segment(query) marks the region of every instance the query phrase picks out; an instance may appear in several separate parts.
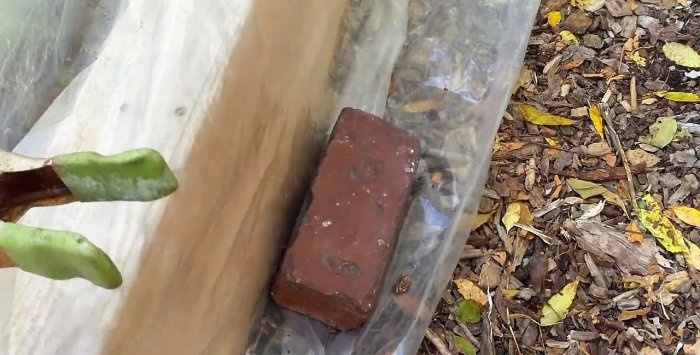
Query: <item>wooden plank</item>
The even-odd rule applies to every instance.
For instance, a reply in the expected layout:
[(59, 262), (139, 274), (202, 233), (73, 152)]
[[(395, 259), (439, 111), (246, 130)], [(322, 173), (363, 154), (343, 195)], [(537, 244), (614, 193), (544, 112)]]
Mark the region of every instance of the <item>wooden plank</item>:
[[(57, 282), (24, 273), (0, 274), (4, 305), (0, 306), (0, 352), (16, 355), (69, 354), (242, 354), (253, 311), (280, 251), (279, 241), (288, 234), (319, 149), (318, 136), (327, 128), (334, 109), (327, 73), (329, 69), (345, 2), (310, 0), (164, 1), (130, 2), (114, 30), (122, 35), (108, 38), (103, 53), (84, 80), (79, 96), (62, 96), (14, 151), (31, 156), (45, 156), (74, 151), (93, 150), (106, 154), (147, 146), (161, 152), (180, 180), (180, 189), (168, 198), (152, 203), (92, 203), (31, 210), (20, 222), (27, 225), (76, 231), (106, 250), (124, 274), (124, 285), (117, 291), (101, 290), (82, 280)], [(9, 311), (6, 298), (13, 297)]]

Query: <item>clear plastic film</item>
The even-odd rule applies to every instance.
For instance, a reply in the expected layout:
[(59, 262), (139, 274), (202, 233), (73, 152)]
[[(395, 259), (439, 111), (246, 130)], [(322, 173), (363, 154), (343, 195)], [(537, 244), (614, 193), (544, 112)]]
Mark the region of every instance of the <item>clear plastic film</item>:
[[(344, 59), (351, 54), (360, 59), (365, 48), (357, 43), (391, 44), (397, 41), (395, 27), (401, 25), (406, 29), (402, 50), (389, 74), (375, 68), (363, 71), (367, 80), (346, 80), (340, 94), (340, 104), (365, 109), (420, 137), (423, 151), (419, 176), (419, 189), (413, 198), (379, 297), (377, 307), (370, 321), (360, 329), (348, 332), (338, 332), (304, 316), (277, 307), (267, 300), (263, 304), (262, 319), (251, 337), (247, 354), (369, 355), (374, 354), (415, 354), (446, 286), (451, 277), (469, 233), (469, 227), (478, 207), (490, 160), (492, 144), (521, 66), (534, 17), (539, 5), (539, 0), (412, 0), (388, 2), (354, 2), (348, 11), (353, 17), (370, 19), (375, 15), (376, 26), (348, 28), (357, 41), (343, 44), (339, 51)], [(403, 274), (411, 279), (411, 286), (405, 294), (394, 294), (394, 286)], [(391, 76), (390, 87), (382, 91), (381, 83), (370, 90), (361, 83), (377, 83), (377, 76)], [(354, 85), (365, 91), (366, 95), (357, 95)], [(377, 108), (377, 94), (386, 107)]]
[(0, 93), (0, 128), (0, 149), (9, 150), (17, 144), (70, 81), (93, 62), (99, 52), (101, 45), (111, 28), (117, 13), (122, 5), (122, 0), (57, 0), (53, 1), (33, 0), (0, 0)]

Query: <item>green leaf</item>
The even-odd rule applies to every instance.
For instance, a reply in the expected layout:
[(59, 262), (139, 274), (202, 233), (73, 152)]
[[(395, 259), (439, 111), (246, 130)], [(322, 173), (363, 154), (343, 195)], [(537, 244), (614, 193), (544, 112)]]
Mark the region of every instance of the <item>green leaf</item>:
[(663, 117), (658, 119), (655, 123), (650, 126), (650, 135), (640, 137), (640, 142), (654, 146), (658, 148), (662, 148), (669, 144), (675, 137), (677, 129), (677, 121), (672, 117)]
[(477, 351), (476, 347), (468, 340), (459, 336), (455, 336), (454, 340), (456, 345), (459, 349), (461, 354), (468, 355), (476, 355)]
[(106, 254), (82, 236), (71, 232), (50, 230), (28, 227), (12, 223), (0, 222), (0, 246), (17, 266), (24, 271), (56, 280), (65, 280), (75, 278), (83, 278), (98, 286), (109, 289), (117, 288), (122, 284), (122, 278), (120, 272)]
[(84, 152), (61, 155), (52, 158), (51, 165), (57, 174), (78, 201), (86, 202), (99, 201), (150, 201), (159, 199), (168, 195), (175, 191), (178, 186), (177, 180), (160, 154), (152, 149), (137, 149), (110, 156), (105, 156), (92, 152)]
[(467, 299), (460, 303), (455, 312), (459, 321), (465, 324), (469, 324), (478, 323), (481, 319), (481, 311), (479, 303), (475, 300), (471, 299)]

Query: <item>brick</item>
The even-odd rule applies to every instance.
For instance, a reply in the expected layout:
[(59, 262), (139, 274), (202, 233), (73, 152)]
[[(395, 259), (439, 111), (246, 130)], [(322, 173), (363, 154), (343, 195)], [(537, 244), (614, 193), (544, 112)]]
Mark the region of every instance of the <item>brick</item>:
[(272, 298), (280, 306), (306, 315), (342, 330), (354, 329), (363, 325), (372, 315), (385, 272), (393, 254), (394, 245), (406, 214), (411, 189), (420, 157), (420, 141), (415, 137), (377, 117), (356, 109), (344, 108), (340, 114), (312, 185), (308, 207), (301, 217), (272, 288)]

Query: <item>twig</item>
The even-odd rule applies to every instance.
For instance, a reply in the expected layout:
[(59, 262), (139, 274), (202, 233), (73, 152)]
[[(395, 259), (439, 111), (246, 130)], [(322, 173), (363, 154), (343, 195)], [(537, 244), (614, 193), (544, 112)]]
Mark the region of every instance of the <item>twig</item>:
[(515, 343), (516, 349), (518, 353), (518, 354), (522, 355), (522, 353), (519, 346), (518, 342), (515, 336), (515, 334), (511, 325), (508, 325), (508, 327), (510, 331), (513, 338), (513, 342)]
[(433, 332), (432, 330), (428, 329), (426, 333), (426, 337), (435, 347), (441, 355), (452, 355), (452, 353), (448, 348), (447, 346), (438, 335)]
[(604, 115), (604, 119), (607, 124), (608, 128), (608, 132), (612, 140), (613, 144), (615, 148), (618, 152), (620, 156), (624, 166), (627, 178), (629, 194), (630, 203), (632, 204), (633, 211), (638, 215), (639, 209), (636, 200), (636, 194), (634, 184), (632, 171), (624, 150), (620, 141), (620, 139), (615, 130), (611, 119), (610, 118), (610, 108), (606, 106), (606, 109)]
[[(611, 167), (613, 168), (591, 170), (587, 171), (563, 170), (556, 170), (550, 169), (550, 175), (557, 175), (565, 177), (576, 178), (593, 182), (598, 182), (624, 179), (627, 173), (625, 167)], [(632, 173), (635, 174), (644, 173), (650, 171), (643, 163), (632, 167)]]
[(464, 334), (472, 343), (477, 348), (481, 348), (481, 344), (479, 340), (473, 335), (466, 325), (459, 323), (460, 328)]
[(638, 106), (637, 99), (636, 78), (635, 76), (632, 76), (630, 82), (630, 89), (631, 105), (631, 109), (633, 112), (637, 110)]

